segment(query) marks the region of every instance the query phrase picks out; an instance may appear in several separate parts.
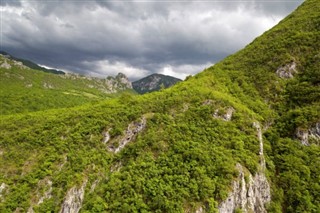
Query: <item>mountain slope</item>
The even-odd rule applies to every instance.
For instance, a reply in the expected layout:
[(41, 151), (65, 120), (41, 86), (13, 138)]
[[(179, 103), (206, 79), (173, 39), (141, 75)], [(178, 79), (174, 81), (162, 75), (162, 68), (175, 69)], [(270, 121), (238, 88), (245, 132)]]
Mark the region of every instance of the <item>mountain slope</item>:
[(4, 56), (5, 55), (0, 55), (0, 115), (15, 113), (29, 112), (56, 108), (77, 106), (86, 103), (107, 99), (115, 96), (117, 92), (133, 90), (131, 84), (123, 74), (118, 74), (116, 78), (110, 77), (106, 79), (101, 79), (72, 74), (58, 75), (28, 68), (20, 62)]
[[(319, 51), (320, 1), (308, 0), (286, 19), (242, 50), (199, 74), (171, 88), (141, 96), (123, 95), (117, 99), (74, 108), (32, 113), (25, 115), (10, 115), (1, 117), (0, 150), (0, 212), (50, 211), (59, 212), (190, 212), (267, 212), (317, 212), (320, 208), (319, 184), (320, 170), (320, 150), (317, 126), (320, 120), (318, 92), (319, 86)], [(306, 131), (309, 146), (304, 144), (296, 133)]]
[(157, 91), (161, 89), (161, 87), (166, 88), (170, 87), (177, 83), (181, 81), (180, 79), (173, 77), (165, 75), (159, 74), (153, 74), (148, 76), (134, 82), (132, 84), (134, 90), (139, 93), (142, 94), (150, 92)]
[(48, 73), (59, 74), (66, 74), (63, 71), (54, 69), (48, 69), (44, 67), (39, 66), (39, 65), (31, 61), (23, 59), (17, 58), (11, 55), (6, 52), (2, 51), (0, 51), (0, 54), (4, 56), (9, 59), (16, 60), (14, 61), (20, 62), (27, 67), (31, 68), (31, 69), (43, 71)]

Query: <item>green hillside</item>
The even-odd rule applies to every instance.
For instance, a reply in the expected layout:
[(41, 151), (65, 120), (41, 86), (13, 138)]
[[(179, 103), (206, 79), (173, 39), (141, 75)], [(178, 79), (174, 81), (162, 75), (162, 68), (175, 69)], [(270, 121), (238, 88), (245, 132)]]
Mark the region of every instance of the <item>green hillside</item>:
[[(0, 114), (3, 115), (7, 114), (28, 112), (65, 107), (72, 107), (90, 102), (95, 102), (115, 97), (117, 92), (126, 91), (126, 90), (131, 91), (131, 89), (120, 83), (117, 79), (112, 81), (113, 77), (109, 77), (108, 79), (100, 79), (72, 74), (58, 75), (28, 68), (19, 62), (6, 57), (0, 54)], [(119, 85), (108, 84), (108, 82), (113, 82), (111, 83), (119, 82)]]
[(115, 99), (72, 108), (2, 116), (0, 124), (0, 212), (153, 212), (319, 212), (320, 208), (320, 73), (320, 0), (307, 0), (294, 12), (270, 30), (243, 49), (197, 75), (168, 89), (141, 96), (136, 96), (126, 93)]

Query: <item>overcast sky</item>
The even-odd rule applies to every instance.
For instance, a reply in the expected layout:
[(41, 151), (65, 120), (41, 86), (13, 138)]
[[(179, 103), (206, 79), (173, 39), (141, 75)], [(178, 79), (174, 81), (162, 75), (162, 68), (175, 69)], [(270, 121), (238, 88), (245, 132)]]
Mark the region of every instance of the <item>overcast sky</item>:
[(304, 1), (302, 0), (255, 0), (195, 1), (171, 0), (157, 1), (150, 0), (138, 1), (121, 0), (115, 1), (73, 0), (1, 0), (1, 49), (15, 56), (31, 60), (42, 65), (99, 77), (113, 76), (120, 72), (126, 74), (132, 81), (152, 73), (160, 73), (170, 75), (184, 79), (185, 76), (199, 72), (227, 56), (242, 48), (256, 37), (276, 24)]

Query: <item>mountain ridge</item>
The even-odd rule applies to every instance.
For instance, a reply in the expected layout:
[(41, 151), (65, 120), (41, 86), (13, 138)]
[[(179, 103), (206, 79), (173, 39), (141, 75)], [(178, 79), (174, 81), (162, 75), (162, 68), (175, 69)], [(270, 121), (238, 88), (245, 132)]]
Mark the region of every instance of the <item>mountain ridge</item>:
[[(320, 120), (319, 99), (319, 44), (320, 4), (319, 0), (307, 0), (291, 15), (265, 34), (255, 40), (244, 49), (185, 81), (165, 90), (140, 96), (125, 94), (116, 99), (78, 107), (16, 116), (10, 115), (1, 118), (0, 169), (1, 197), (0, 210), (10, 212), (31, 210), (36, 212), (69, 210), (79, 212), (191, 212), (318, 212), (320, 200), (318, 195), (319, 183), (320, 148), (317, 127)], [(289, 72), (293, 62), (297, 65), (291, 78), (282, 78), (279, 72)], [(307, 132), (308, 144), (304, 144), (295, 134), (299, 130)], [(231, 209), (222, 208), (225, 202), (233, 203)], [(251, 201), (259, 199), (258, 207)]]
[(182, 80), (171, 76), (155, 73), (133, 82), (132, 81), (132, 85), (135, 90), (136, 91), (140, 94), (142, 94), (160, 90), (162, 88), (167, 88), (172, 86), (177, 83), (181, 81)]

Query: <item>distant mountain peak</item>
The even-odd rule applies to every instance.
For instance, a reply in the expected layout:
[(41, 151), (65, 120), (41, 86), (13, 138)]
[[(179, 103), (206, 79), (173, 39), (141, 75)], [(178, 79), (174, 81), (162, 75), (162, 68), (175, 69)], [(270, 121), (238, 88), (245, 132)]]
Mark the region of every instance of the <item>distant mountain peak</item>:
[(177, 83), (181, 81), (182, 80), (171, 76), (155, 73), (153, 74), (152, 74), (143, 78), (132, 83), (133, 89), (137, 92), (141, 94), (147, 93), (160, 90), (162, 87), (167, 88), (172, 86)]

